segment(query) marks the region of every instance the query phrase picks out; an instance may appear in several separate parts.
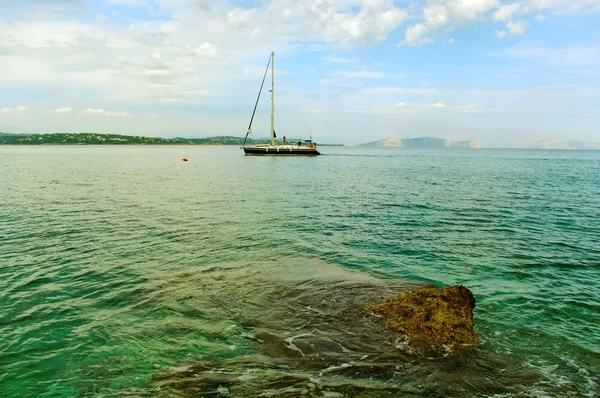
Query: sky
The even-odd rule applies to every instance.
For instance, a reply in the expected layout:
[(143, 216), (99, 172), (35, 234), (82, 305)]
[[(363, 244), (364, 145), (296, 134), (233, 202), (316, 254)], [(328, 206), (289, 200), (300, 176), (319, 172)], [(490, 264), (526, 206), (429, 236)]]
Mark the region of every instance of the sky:
[[(0, 131), (38, 133), (63, 132), (86, 132), (171, 137), (244, 136), (271, 51), (275, 52), (275, 123), (278, 136), (306, 138), (310, 135), (319, 143), (357, 144), (392, 137), (406, 138), (428, 136), (460, 141), (476, 139), (485, 147), (518, 147), (549, 139), (600, 142), (600, 0), (269, 0), (212, 0), (0, 0)], [(255, 137), (269, 136), (270, 92), (264, 90), (252, 129)]]

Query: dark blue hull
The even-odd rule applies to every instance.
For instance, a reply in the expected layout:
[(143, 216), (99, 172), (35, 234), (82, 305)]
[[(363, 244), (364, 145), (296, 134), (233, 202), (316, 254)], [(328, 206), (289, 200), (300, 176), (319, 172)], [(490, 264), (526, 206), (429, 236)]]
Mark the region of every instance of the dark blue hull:
[(258, 146), (247, 146), (243, 147), (245, 154), (250, 155), (279, 155), (283, 156), (296, 155), (313, 156), (320, 155), (316, 148), (304, 147), (296, 147), (290, 146), (280, 147), (266, 146), (262, 147)]

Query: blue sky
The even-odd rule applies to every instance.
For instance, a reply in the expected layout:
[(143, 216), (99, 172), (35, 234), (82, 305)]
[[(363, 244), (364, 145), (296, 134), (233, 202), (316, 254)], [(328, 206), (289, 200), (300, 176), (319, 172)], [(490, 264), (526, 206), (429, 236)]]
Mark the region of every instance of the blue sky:
[[(517, 147), (548, 139), (600, 142), (600, 0), (426, 0), (422, 1), (348, 0), (207, 1), (203, 0), (112, 0), (100, 1), (4, 0), (0, 8), (0, 130), (35, 132), (89, 132), (163, 136), (244, 135), (270, 52), (276, 51), (276, 129), (280, 135), (303, 137), (310, 132), (317, 141), (353, 144), (391, 137), (431, 136), (456, 140), (478, 139), (484, 147)], [(257, 136), (268, 136), (269, 104), (265, 93), (253, 130)]]

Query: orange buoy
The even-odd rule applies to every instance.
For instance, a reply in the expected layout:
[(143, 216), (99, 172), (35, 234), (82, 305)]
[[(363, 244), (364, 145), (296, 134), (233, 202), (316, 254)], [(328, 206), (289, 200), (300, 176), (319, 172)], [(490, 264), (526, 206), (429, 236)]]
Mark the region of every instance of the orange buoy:
[(184, 158), (181, 159), (185, 162), (189, 161), (188, 160), (188, 159), (184, 157)]

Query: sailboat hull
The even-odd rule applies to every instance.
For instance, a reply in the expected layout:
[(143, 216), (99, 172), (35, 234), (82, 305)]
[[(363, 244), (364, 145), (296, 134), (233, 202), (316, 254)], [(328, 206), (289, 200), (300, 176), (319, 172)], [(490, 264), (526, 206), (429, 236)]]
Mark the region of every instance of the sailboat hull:
[(243, 147), (245, 154), (250, 155), (254, 155), (285, 156), (294, 155), (313, 156), (320, 155), (316, 148), (303, 147), (289, 146), (245, 146)]

